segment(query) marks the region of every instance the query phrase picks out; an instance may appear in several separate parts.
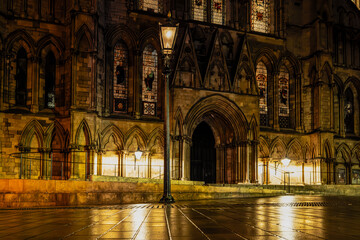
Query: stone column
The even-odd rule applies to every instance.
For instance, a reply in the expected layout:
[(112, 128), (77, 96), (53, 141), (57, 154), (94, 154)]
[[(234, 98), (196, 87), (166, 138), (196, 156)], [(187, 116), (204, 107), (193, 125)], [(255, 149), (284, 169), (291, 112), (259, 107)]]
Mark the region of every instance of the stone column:
[[(273, 126), (275, 130), (280, 130), (279, 119), (279, 97), (279, 93), (278, 89), (279, 83), (279, 72), (275, 72), (273, 76), (272, 74), (273, 80), (273, 100), (272, 104), (273, 108), (273, 117), (272, 115), (273, 122)], [(271, 94), (270, 92), (269, 94)], [(271, 82), (271, 79), (270, 80)]]
[(250, 160), (251, 154), (250, 156), (251, 150), (251, 141), (247, 141), (246, 144), (246, 169), (245, 167), (246, 171), (246, 178), (245, 182), (248, 183), (250, 183), (250, 170), (251, 172)]
[(121, 177), (126, 177), (126, 161), (127, 157), (129, 154), (130, 153), (126, 150), (123, 150), (122, 153), (122, 164), (121, 164), (122, 166)]
[(141, 96), (142, 79), (141, 72), (142, 74), (141, 64), (139, 64), (141, 59), (141, 54), (140, 50), (136, 49), (133, 53), (134, 53), (134, 69), (137, 71), (134, 71), (134, 78), (133, 87), (134, 91), (133, 95), (134, 101), (133, 114), (137, 120), (140, 118), (141, 114), (142, 94)]
[(97, 167), (96, 171), (98, 176), (101, 176), (102, 174), (102, 156), (104, 152), (102, 151), (104, 150), (99, 149), (97, 153)]
[(40, 79), (38, 75), (39, 69), (39, 59), (35, 57), (32, 57), (31, 60), (31, 64), (29, 64), (28, 69), (29, 70), (27, 79), (29, 80), (29, 76), (31, 79), (31, 112), (35, 113), (39, 111), (39, 83)]
[(70, 175), (70, 179), (74, 179), (78, 178), (77, 174), (78, 170), (77, 172), (77, 166), (78, 168), (76, 161), (76, 152), (78, 149), (78, 148), (77, 144), (71, 144), (70, 149), (71, 158)]
[(296, 109), (295, 110), (295, 127), (296, 131), (301, 131), (302, 129), (302, 121), (303, 121), (302, 117), (301, 102), (302, 104), (301, 83), (301, 74), (297, 74), (295, 79), (296, 83), (295, 101), (296, 101), (294, 105)]
[(344, 115), (344, 110), (345, 98), (344, 94), (341, 93), (339, 99), (339, 106), (340, 110), (339, 113), (340, 117), (339, 122), (339, 131), (341, 136), (344, 137), (345, 137), (345, 133), (344, 120), (345, 116)]
[(144, 151), (145, 162), (147, 166), (146, 168), (146, 172), (145, 177), (149, 179), (151, 179), (151, 163), (150, 152), (148, 151)]
[(186, 136), (184, 136), (183, 148), (182, 171), (182, 180), (190, 180), (190, 158), (191, 158), (190, 154), (191, 146), (192, 142), (190, 137)]

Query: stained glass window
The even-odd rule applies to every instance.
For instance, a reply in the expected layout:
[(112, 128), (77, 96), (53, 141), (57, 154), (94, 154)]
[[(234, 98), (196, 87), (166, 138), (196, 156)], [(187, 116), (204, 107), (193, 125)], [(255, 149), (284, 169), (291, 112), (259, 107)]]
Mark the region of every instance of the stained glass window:
[(259, 90), (260, 98), (259, 104), (260, 110), (260, 114), (267, 114), (268, 110), (267, 103), (267, 69), (263, 62), (259, 62), (256, 69), (256, 78)]
[(353, 133), (354, 131), (354, 97), (352, 92), (350, 88), (348, 88), (345, 93), (344, 113), (345, 132), (348, 133)]
[(279, 80), (279, 97), (280, 101), (279, 108), (279, 116), (289, 116), (289, 73), (285, 67), (284, 66), (280, 69)]
[(157, 13), (159, 12), (159, 0), (143, 0), (139, 1), (139, 7), (141, 10), (154, 12)]
[(151, 45), (147, 45), (144, 50), (142, 58), (143, 62), (142, 85), (142, 92), (143, 110), (143, 114), (146, 115), (155, 116), (156, 114), (157, 93), (158, 85), (157, 87), (158, 81), (158, 55), (156, 49)]
[(207, 19), (207, 0), (193, 0), (192, 6), (193, 12), (193, 19), (199, 21), (206, 21)]
[(225, 13), (225, 1), (221, 0), (212, 0), (211, 3), (212, 4), (211, 11), (212, 16), (211, 19), (212, 23), (218, 24), (222, 24), (224, 23)]
[(269, 32), (270, 14), (270, 8), (269, 0), (252, 0), (251, 22), (251, 30), (264, 33), (268, 33)]
[(126, 113), (127, 111), (128, 85), (128, 52), (127, 48), (125, 44), (120, 42), (115, 45), (114, 50), (114, 64), (113, 75), (114, 73), (113, 82), (113, 112)]

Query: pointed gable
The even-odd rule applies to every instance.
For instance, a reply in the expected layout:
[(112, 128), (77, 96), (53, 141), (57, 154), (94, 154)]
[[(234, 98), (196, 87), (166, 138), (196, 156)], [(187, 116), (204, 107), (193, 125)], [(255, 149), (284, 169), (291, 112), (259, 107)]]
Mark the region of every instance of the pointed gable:
[(179, 45), (180, 50), (177, 57), (177, 62), (176, 64), (173, 85), (177, 87), (189, 87), (193, 88), (200, 87), (202, 82), (202, 78), (200, 72), (199, 67), (197, 63), (197, 59), (195, 49), (190, 32), (188, 27), (183, 30), (183, 36)]
[(234, 80), (233, 91), (237, 93), (252, 94), (257, 94), (256, 81), (255, 83), (254, 74), (254, 68), (250, 50), (248, 44), (247, 38), (243, 35), (240, 40), (238, 61), (235, 73)]
[(210, 55), (209, 62), (204, 80), (204, 87), (208, 89), (220, 91), (229, 91), (230, 89), (229, 75), (225, 58), (222, 51), (222, 46), (219, 35), (217, 31), (214, 37), (214, 42), (212, 46), (212, 50)]

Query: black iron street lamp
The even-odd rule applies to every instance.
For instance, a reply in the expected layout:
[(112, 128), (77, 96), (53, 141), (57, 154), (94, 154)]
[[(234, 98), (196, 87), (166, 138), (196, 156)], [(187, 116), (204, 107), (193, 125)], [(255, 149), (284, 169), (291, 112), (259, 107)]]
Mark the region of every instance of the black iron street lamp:
[(171, 72), (170, 65), (170, 59), (173, 52), (177, 35), (179, 24), (174, 24), (171, 19), (171, 14), (169, 11), (168, 18), (165, 24), (159, 23), (160, 29), (160, 37), (162, 52), (164, 56), (164, 73), (166, 81), (165, 92), (165, 135), (166, 135), (164, 163), (164, 189), (163, 196), (160, 201), (162, 203), (171, 203), (175, 202), (175, 201), (171, 194), (170, 171), (170, 134), (169, 111), (169, 76)]

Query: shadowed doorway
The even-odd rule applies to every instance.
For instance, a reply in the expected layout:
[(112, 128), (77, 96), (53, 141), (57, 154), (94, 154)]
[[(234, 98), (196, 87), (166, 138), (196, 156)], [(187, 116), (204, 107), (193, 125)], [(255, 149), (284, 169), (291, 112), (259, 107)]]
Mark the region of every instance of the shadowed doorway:
[(193, 134), (192, 139), (191, 156), (190, 169), (190, 176), (191, 180), (196, 181), (205, 181), (205, 183), (216, 183), (216, 158), (215, 141), (212, 130), (208, 124), (202, 121), (196, 128)]

